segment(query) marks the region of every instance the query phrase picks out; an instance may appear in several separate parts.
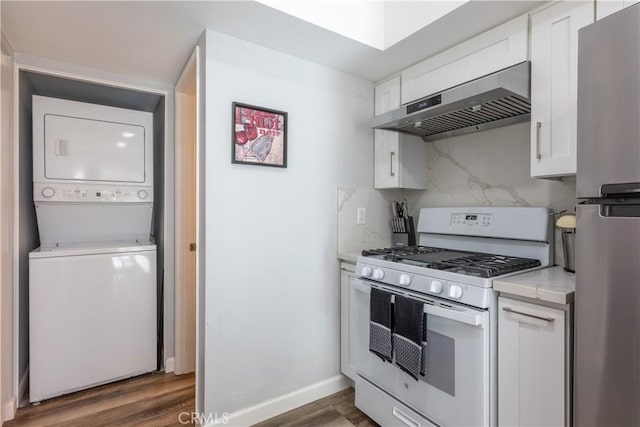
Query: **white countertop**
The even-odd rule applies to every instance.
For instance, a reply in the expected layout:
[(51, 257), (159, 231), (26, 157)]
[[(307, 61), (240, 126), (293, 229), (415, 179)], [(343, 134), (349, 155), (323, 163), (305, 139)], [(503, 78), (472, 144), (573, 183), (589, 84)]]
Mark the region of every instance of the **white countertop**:
[(337, 257), (341, 261), (349, 263), (356, 264), (359, 254), (355, 253), (342, 253), (338, 252)]
[(574, 301), (575, 285), (575, 274), (565, 271), (562, 267), (556, 266), (513, 276), (498, 280), (493, 282), (493, 289), (502, 293), (525, 297), (558, 304), (568, 304)]

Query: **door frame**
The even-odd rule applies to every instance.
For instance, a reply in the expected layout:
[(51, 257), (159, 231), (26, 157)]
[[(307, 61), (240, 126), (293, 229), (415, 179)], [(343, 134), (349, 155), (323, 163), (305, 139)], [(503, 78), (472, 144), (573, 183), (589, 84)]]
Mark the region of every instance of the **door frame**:
[[(198, 345), (198, 317), (197, 308), (199, 276), (199, 267), (198, 256), (201, 242), (199, 228), (200, 197), (199, 192), (201, 175), (199, 169), (200, 141), (200, 100), (201, 96), (200, 75), (200, 48), (196, 45), (176, 84), (175, 91), (175, 183), (176, 187), (175, 204), (175, 326), (175, 372), (179, 374), (191, 372), (196, 369), (196, 357)], [(194, 193), (195, 235), (195, 288), (193, 293), (188, 292), (181, 279), (186, 273), (186, 244), (190, 240), (183, 224), (183, 215), (181, 211), (182, 193), (180, 186), (186, 178), (186, 167), (188, 163), (195, 166), (195, 188), (189, 190)], [(183, 138), (183, 133), (187, 127), (183, 121), (183, 109), (186, 102), (193, 103), (194, 131), (193, 143), (189, 138)], [(185, 336), (193, 326), (196, 340), (192, 348)], [(195, 319), (192, 325), (188, 318), (192, 307), (196, 307)], [(186, 158), (190, 153), (194, 157), (190, 159)], [(188, 149), (185, 144), (194, 144)]]
[[(12, 108), (15, 113), (13, 117), (14, 175), (14, 196), (16, 201), (19, 194), (19, 178), (20, 174), (19, 153), (19, 122), (20, 118), (19, 109), (20, 92), (19, 87), (20, 72), (24, 71), (108, 86), (155, 94), (165, 98), (164, 124), (165, 146), (165, 191), (174, 189), (174, 170), (173, 166), (174, 134), (173, 122), (174, 118), (174, 91), (171, 85), (155, 82), (145, 82), (119, 74), (67, 64), (27, 55), (14, 54), (13, 97)], [(18, 407), (21, 393), (25, 389), (29, 371), (28, 367), (22, 385), (19, 370), (19, 317), (20, 313), (19, 300), (19, 256), (14, 259), (13, 308), (13, 393)], [(173, 207), (174, 199), (172, 191), (171, 198), (165, 198), (164, 212), (165, 216), (164, 232), (165, 230), (164, 289), (173, 289), (174, 241)], [(14, 206), (14, 230), (19, 230), (20, 219), (18, 202)], [(167, 363), (168, 343), (166, 338), (163, 343), (163, 367)], [(14, 252), (19, 254), (19, 232), (14, 234)], [(167, 318), (167, 304), (163, 304), (163, 316)], [(167, 328), (163, 326), (163, 334)]]

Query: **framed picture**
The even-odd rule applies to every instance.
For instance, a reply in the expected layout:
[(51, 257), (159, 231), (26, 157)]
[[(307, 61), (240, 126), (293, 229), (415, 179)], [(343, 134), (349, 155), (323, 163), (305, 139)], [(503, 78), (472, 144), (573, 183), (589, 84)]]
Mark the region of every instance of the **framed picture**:
[(247, 164), (287, 168), (287, 113), (265, 108), (233, 102), (232, 107), (232, 163)]

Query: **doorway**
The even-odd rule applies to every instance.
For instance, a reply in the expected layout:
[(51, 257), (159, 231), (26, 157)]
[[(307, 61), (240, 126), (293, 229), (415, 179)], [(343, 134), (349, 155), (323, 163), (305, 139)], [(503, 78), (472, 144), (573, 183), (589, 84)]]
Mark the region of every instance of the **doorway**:
[[(153, 114), (153, 153), (155, 190), (151, 234), (158, 248), (157, 265), (157, 295), (161, 296), (165, 286), (173, 286), (173, 271), (168, 275), (165, 271), (173, 268), (173, 218), (164, 213), (169, 210), (173, 211), (173, 170), (165, 171), (165, 151), (173, 156), (173, 107), (172, 86), (143, 87), (120, 81), (105, 80), (97, 74), (90, 76), (81, 76), (56, 68), (46, 68), (34, 63), (16, 63), (14, 77), (15, 93), (13, 109), (16, 113), (14, 142), (16, 153), (16, 179), (14, 193), (16, 197), (14, 221), (16, 237), (15, 248), (17, 254), (15, 263), (14, 340), (13, 394), (22, 405), (28, 402), (26, 390), (29, 383), (29, 343), (28, 252), (40, 245), (37, 240), (38, 230), (33, 213), (31, 135), (32, 124), (31, 111), (32, 94), (98, 105), (144, 111)], [(162, 322), (165, 315), (162, 300), (158, 298), (158, 331), (153, 330), (153, 336), (158, 345), (157, 354), (162, 356), (164, 348)], [(160, 358), (156, 364), (158, 370), (164, 368), (164, 359)], [(168, 249), (165, 256), (164, 247)]]
[(198, 275), (197, 267), (198, 243), (198, 209), (199, 203), (198, 192), (199, 112), (199, 48), (196, 47), (176, 85), (175, 100), (176, 121), (175, 166), (175, 238), (175, 354), (175, 373), (179, 375), (196, 371), (196, 318), (197, 306), (196, 302)]

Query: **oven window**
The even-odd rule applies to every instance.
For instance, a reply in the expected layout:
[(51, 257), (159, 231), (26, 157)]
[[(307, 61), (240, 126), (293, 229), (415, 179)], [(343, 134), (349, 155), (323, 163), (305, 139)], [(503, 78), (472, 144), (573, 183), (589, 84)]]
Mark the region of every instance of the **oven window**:
[(434, 331), (427, 330), (427, 344), (426, 369), (425, 376), (422, 380), (448, 394), (455, 397), (455, 342), (452, 338)]

